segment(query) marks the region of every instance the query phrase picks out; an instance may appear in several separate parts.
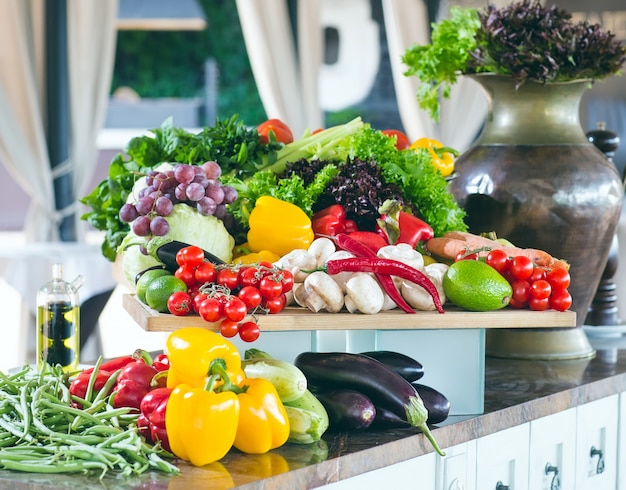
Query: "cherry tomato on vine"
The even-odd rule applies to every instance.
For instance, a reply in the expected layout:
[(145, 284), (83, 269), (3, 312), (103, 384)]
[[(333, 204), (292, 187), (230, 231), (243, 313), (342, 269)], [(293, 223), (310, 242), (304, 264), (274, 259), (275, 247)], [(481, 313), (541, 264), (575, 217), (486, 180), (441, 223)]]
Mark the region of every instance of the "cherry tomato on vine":
[(238, 322), (244, 319), (247, 313), (247, 306), (240, 298), (236, 296), (231, 296), (226, 302), (223, 307), (223, 313), (226, 319), (236, 322)]
[(272, 298), (264, 298), (261, 304), (263, 308), (267, 309), (269, 314), (274, 314), (278, 313), (284, 309), (286, 305), (286, 297), (284, 293), (281, 293), (278, 297)]
[(527, 304), (527, 302), (522, 302), (518, 301), (513, 298), (511, 298), (508, 305), (509, 306), (516, 309), (522, 309), (526, 308)]
[(223, 269), (220, 269), (217, 274), (216, 281), (217, 283), (226, 287), (233, 291), (239, 284), (238, 273), (231, 269), (227, 268)]
[(286, 293), (292, 290), (294, 285), (294, 277), (292, 272), (288, 270), (280, 270), (276, 272), (276, 275), (280, 280), (282, 284), (282, 291)]
[(261, 294), (258, 288), (251, 286), (245, 286), (241, 288), (237, 296), (244, 302), (248, 309), (253, 309), (260, 305), (262, 298)]
[(167, 303), (168, 311), (172, 314), (178, 316), (184, 316), (191, 312), (192, 306), (192, 300), (188, 293), (183, 291), (179, 291), (171, 294), (168, 299)]
[(549, 308), (550, 304), (550, 297), (540, 298), (536, 298), (531, 296), (531, 297), (528, 301), (528, 305), (531, 310), (536, 311), (543, 311)]
[(263, 298), (270, 299), (278, 297), (279, 295), (283, 293), (283, 286), (279, 278), (277, 278), (272, 274), (264, 276), (259, 283), (259, 290)]
[(209, 297), (204, 300), (200, 305), (198, 312), (202, 319), (210, 323), (216, 322), (222, 318), (223, 314), (223, 308), (221, 303), (218, 299), (213, 297)]
[(478, 260), (478, 254), (476, 253), (471, 253), (470, 254), (468, 250), (463, 250), (458, 253), (455, 258), (455, 261), (466, 260)]
[(565, 289), (557, 289), (552, 292), (550, 299), (550, 307), (558, 311), (566, 311), (571, 307), (572, 303), (572, 298), (569, 292)]
[(546, 273), (544, 269), (540, 267), (535, 266), (531, 275), (528, 279), (531, 283), (541, 280), (545, 280), (546, 276)]
[(174, 276), (182, 280), (186, 284), (188, 288), (195, 286), (197, 283), (195, 275), (194, 266), (187, 264), (179, 266), (177, 270), (175, 271)]
[(214, 264), (210, 262), (206, 261), (198, 265), (195, 270), (195, 275), (196, 281), (202, 284), (209, 282), (215, 282), (217, 276), (217, 272)]
[(535, 281), (530, 284), (530, 294), (532, 298), (539, 299), (546, 299), (550, 297), (552, 291), (550, 285), (545, 279), (540, 279)]
[(566, 289), (570, 286), (571, 278), (569, 272), (563, 268), (554, 268), (547, 272), (546, 279), (550, 284), (554, 290), (561, 290)]
[(258, 287), (260, 280), (261, 275), (258, 268), (254, 267), (248, 267), (241, 269), (238, 276), (239, 284), (244, 287), (247, 286), (251, 286)]
[(241, 339), (245, 342), (251, 342), (255, 341), (259, 338), (260, 334), (260, 330), (257, 324), (253, 321), (245, 322), (239, 326), (239, 335)]
[(512, 291), (512, 300), (514, 300), (518, 303), (527, 303), (530, 297), (530, 285), (527, 281), (523, 280), (516, 280), (511, 283)]
[(176, 261), (178, 265), (189, 265), (193, 267), (200, 265), (204, 260), (204, 252), (201, 248), (196, 246), (190, 245), (179, 250), (176, 255)]
[(532, 274), (534, 269), (534, 265), (528, 257), (524, 256), (516, 256), (511, 259), (511, 262), (509, 268), (510, 273), (515, 279), (520, 280), (525, 280), (529, 278)]
[(227, 338), (231, 338), (235, 336), (239, 333), (240, 328), (238, 322), (230, 320), (226, 318), (220, 322), (220, 327), (219, 331), (222, 336)]
[(485, 259), (486, 263), (496, 270), (502, 274), (508, 270), (510, 261), (508, 254), (504, 250), (498, 249), (492, 249), (488, 254)]
[(197, 294), (193, 296), (193, 302), (192, 307), (193, 305), (193, 310), (197, 313), (199, 313), (200, 306), (203, 301), (208, 297), (205, 293), (199, 292)]

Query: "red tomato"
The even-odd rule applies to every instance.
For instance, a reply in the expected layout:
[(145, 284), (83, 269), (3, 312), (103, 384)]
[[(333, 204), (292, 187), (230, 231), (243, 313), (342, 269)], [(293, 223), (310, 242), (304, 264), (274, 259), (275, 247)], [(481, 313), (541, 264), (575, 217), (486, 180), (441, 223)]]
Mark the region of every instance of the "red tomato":
[(471, 251), (467, 250), (463, 250), (459, 252), (455, 258), (455, 261), (466, 260), (478, 260), (478, 254), (476, 253), (468, 253)]
[(252, 286), (245, 286), (239, 291), (238, 296), (246, 305), (248, 309), (253, 309), (260, 305), (262, 298), (260, 291), (256, 287)]
[(546, 299), (550, 297), (551, 293), (551, 286), (546, 280), (540, 279), (531, 283), (530, 288), (530, 294), (532, 298), (539, 299)]
[(263, 277), (260, 281), (259, 286), (259, 290), (263, 298), (270, 299), (278, 297), (283, 291), (283, 286), (281, 280), (277, 278), (272, 274)]
[(175, 277), (179, 278), (186, 284), (188, 288), (191, 288), (197, 284), (194, 266), (189, 264), (185, 264), (180, 266), (174, 273)]
[(285, 123), (278, 119), (272, 118), (260, 124), (257, 128), (260, 136), (260, 140), (262, 144), (268, 144), (271, 138), (270, 133), (273, 133), (275, 140), (284, 144), (290, 143), (294, 141), (293, 135), (289, 127)]
[(239, 331), (239, 326), (238, 322), (227, 319), (225, 319), (220, 322), (220, 333), (223, 337), (230, 338), (234, 337)]
[(533, 272), (528, 280), (532, 283), (537, 281), (540, 280), (545, 280), (546, 276), (546, 273), (544, 269), (538, 266), (534, 267)]
[(240, 270), (239, 275), (239, 284), (244, 287), (247, 286), (251, 286), (258, 287), (260, 280), (261, 275), (256, 267), (247, 267)]
[(554, 290), (549, 300), (550, 302), (550, 307), (558, 311), (566, 311), (571, 307), (572, 303), (572, 298), (569, 292), (565, 289), (558, 289)]
[(194, 296), (193, 297), (193, 308), (196, 313), (199, 313), (200, 306), (202, 302), (206, 299), (207, 299), (207, 295), (205, 293), (199, 292)]
[(288, 292), (292, 290), (294, 285), (294, 277), (292, 272), (288, 270), (281, 270), (276, 273), (276, 276), (281, 279), (282, 285), (282, 292)]
[(191, 312), (192, 306), (192, 300), (188, 293), (183, 291), (179, 291), (171, 294), (168, 299), (167, 303), (168, 311), (172, 314), (178, 316), (184, 316)]
[(519, 303), (527, 303), (530, 297), (530, 285), (527, 281), (523, 280), (516, 280), (511, 283), (512, 291), (512, 299)]
[(534, 311), (543, 311), (549, 308), (550, 304), (550, 300), (548, 297), (544, 298), (535, 298), (531, 296), (528, 303), (529, 308)]
[(278, 297), (272, 298), (264, 298), (262, 302), (263, 308), (267, 309), (269, 314), (274, 314), (278, 313), (284, 309), (286, 305), (286, 297), (284, 293), (281, 293)]
[(211, 297), (206, 299), (200, 304), (199, 313), (203, 320), (212, 323), (216, 322), (222, 318), (223, 314), (223, 310), (221, 302), (216, 298)]
[(550, 284), (554, 290), (561, 290), (566, 289), (569, 287), (571, 279), (569, 272), (563, 268), (555, 268), (547, 272), (546, 279)]
[(252, 321), (248, 321), (239, 326), (239, 335), (241, 339), (245, 342), (251, 342), (255, 341), (259, 338), (260, 334), (260, 330), (257, 324)]
[(485, 262), (500, 273), (502, 274), (508, 270), (510, 261), (508, 254), (504, 250), (498, 249), (493, 249), (487, 254)]
[(204, 251), (199, 247), (191, 245), (183, 248), (178, 251), (176, 255), (176, 261), (178, 265), (190, 265), (193, 267), (200, 265), (204, 260)]
[(508, 305), (509, 306), (516, 309), (522, 309), (526, 308), (527, 304), (527, 302), (522, 302), (518, 301), (513, 298), (511, 298)]
[(532, 274), (534, 269), (534, 265), (528, 257), (524, 256), (516, 256), (511, 259), (509, 269), (513, 277), (518, 280), (524, 280), (529, 279)]
[(231, 269), (226, 268), (224, 269), (220, 269), (217, 274), (216, 282), (221, 285), (233, 290), (239, 285), (238, 273)]
[(196, 281), (202, 284), (209, 282), (213, 282), (216, 280), (217, 272), (213, 263), (206, 261), (196, 267), (195, 271), (195, 275)]
[(397, 150), (403, 150), (409, 147), (411, 143), (405, 133), (401, 131), (392, 129), (387, 129), (380, 131), (385, 135), (396, 139), (395, 145)]
[(243, 320), (247, 313), (247, 307), (245, 303), (239, 298), (237, 296), (233, 296), (224, 304), (223, 309), (223, 313), (226, 318), (232, 321), (237, 322)]

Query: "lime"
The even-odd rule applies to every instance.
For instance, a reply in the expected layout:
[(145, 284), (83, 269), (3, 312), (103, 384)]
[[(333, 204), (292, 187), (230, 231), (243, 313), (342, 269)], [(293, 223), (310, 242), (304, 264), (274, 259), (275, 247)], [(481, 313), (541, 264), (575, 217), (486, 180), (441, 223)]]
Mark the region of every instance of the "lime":
[(457, 306), (470, 311), (489, 311), (501, 309), (508, 305), (512, 295), (512, 289), (510, 283), (496, 270), (484, 262), (475, 260), (461, 260), (450, 265), (443, 278), (443, 288), (448, 300)]
[(146, 304), (150, 307), (159, 312), (164, 313), (168, 311), (167, 303), (170, 296), (172, 293), (180, 291), (187, 291), (187, 286), (182, 280), (172, 275), (163, 275), (152, 280), (148, 285), (145, 292)]
[(151, 281), (158, 277), (172, 274), (165, 269), (160, 268), (158, 269), (151, 269), (144, 272), (137, 281), (135, 286), (136, 292), (137, 297), (141, 302), (146, 303), (145, 293), (148, 286)]

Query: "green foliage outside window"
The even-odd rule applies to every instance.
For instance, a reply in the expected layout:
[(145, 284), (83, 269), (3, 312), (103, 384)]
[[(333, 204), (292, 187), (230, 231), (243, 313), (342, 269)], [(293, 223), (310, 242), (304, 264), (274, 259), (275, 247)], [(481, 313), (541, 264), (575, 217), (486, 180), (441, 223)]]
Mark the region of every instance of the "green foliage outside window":
[[(219, 119), (238, 113), (243, 121), (251, 125), (257, 124), (266, 118), (249, 64), (235, 2), (231, 0), (200, 0), (207, 18), (207, 28), (203, 31), (118, 31), (116, 60), (111, 92), (122, 86), (129, 86), (143, 98), (202, 98), (204, 94), (204, 62), (211, 57), (216, 60), (219, 71), (217, 98)], [(205, 121), (209, 125), (215, 121)]]

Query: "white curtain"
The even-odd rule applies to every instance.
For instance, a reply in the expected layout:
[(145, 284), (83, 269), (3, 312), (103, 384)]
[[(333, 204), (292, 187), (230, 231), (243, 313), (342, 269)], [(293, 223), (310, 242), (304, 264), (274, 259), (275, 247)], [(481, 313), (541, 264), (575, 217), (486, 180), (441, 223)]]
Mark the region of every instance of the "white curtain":
[(68, 0), (68, 45), (71, 119), (69, 159), (56, 169), (55, 173), (73, 172), (75, 204), (68, 209), (55, 212), (53, 181), (46, 145), (45, 58), (44, 34), (45, 24), (45, 0), (1, 0), (0, 5), (0, 44), (6, 48), (0, 50), (0, 108), (0, 158), (11, 175), (32, 199), (24, 230), (29, 241), (58, 241), (58, 224), (63, 216), (75, 213), (79, 225), (79, 208), (76, 200), (82, 196), (96, 166), (96, 134), (101, 125), (110, 87), (116, 37), (115, 22), (117, 11), (117, 0)]
[(237, 0), (237, 8), (250, 63), (264, 108), (268, 118), (278, 118), (288, 124), (297, 139), (307, 129), (313, 130), (323, 126), (323, 115), (318, 102), (318, 75), (322, 60), (322, 33), (319, 27), (320, 0), (297, 0), (297, 21), (298, 45), (296, 50), (293, 39), (293, 32), (286, 0)]
[(470, 146), (480, 129), (487, 113), (487, 100), (478, 84), (467, 78), (460, 77), (457, 84), (453, 86), (450, 98), (441, 101), (440, 123), (435, 124), (427, 113), (419, 108), (416, 99), (416, 92), (419, 82), (416, 77), (403, 76), (406, 68), (401, 59), (407, 48), (414, 44), (425, 44), (429, 42), (429, 33), (428, 14), (424, 0), (383, 0), (383, 11), (393, 78), (400, 114), (405, 130), (411, 140), (421, 137), (434, 138), (462, 152)]

